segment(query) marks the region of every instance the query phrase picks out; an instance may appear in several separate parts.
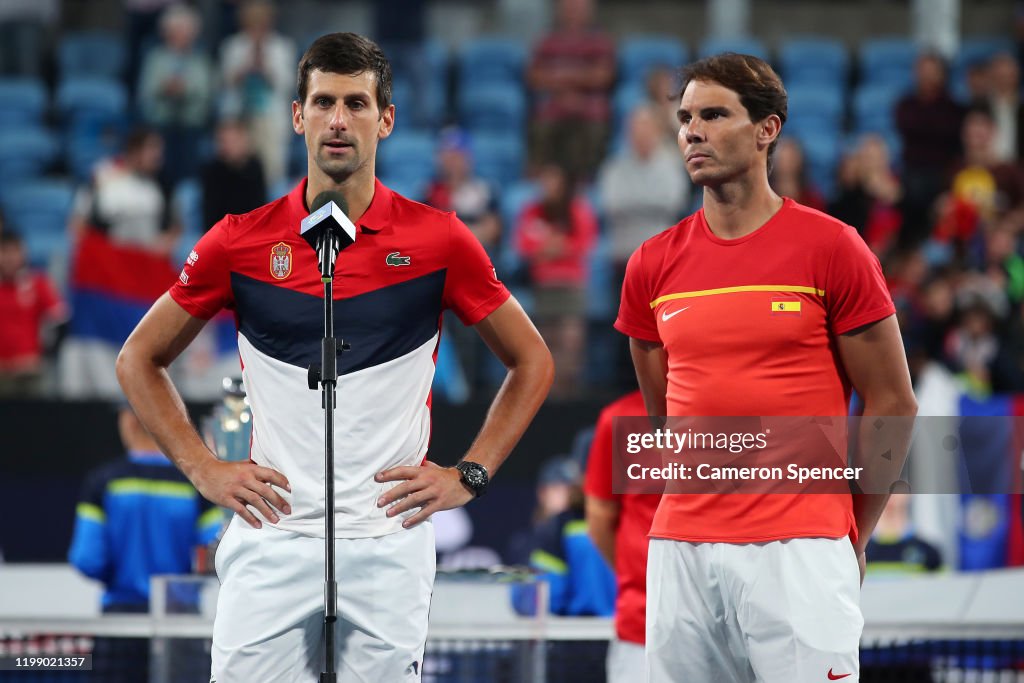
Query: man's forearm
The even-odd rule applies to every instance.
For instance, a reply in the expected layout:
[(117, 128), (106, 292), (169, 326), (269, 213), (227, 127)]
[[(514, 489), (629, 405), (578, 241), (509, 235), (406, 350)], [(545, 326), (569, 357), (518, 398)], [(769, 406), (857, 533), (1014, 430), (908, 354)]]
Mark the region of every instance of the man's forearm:
[(856, 465), (864, 468), (864, 476), (859, 485), (861, 490), (853, 495), (853, 509), (858, 535), (856, 551), (863, 552), (888, 502), (893, 485), (899, 480), (909, 448), (916, 408), (916, 403), (891, 401), (882, 406), (872, 405), (866, 402), (863, 416), (858, 421)]
[(552, 381), (553, 371), (549, 356), (545, 353), (543, 357), (510, 368), (504, 382), (493, 401), (479, 433), (467, 452), (465, 458), (484, 466), (490, 475), (494, 475), (524, 433), (547, 395)]
[(159, 445), (161, 449), (194, 485), (199, 470), (204, 462), (214, 457), (191, 423), (185, 404), (171, 381), (166, 369), (138, 356), (127, 344), (117, 359), (117, 376), (124, 392), (137, 416)]

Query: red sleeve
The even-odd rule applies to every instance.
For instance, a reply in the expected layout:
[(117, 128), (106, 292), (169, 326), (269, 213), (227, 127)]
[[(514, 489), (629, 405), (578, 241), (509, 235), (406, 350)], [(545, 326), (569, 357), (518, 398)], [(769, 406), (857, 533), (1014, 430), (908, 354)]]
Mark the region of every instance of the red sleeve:
[(654, 298), (644, 267), (643, 260), (646, 243), (633, 253), (627, 264), (620, 301), (619, 313), (614, 325), (617, 330), (631, 337), (652, 342), (661, 343), (654, 312), (650, 305)]
[(613, 415), (610, 409), (606, 408), (600, 413), (588, 455), (584, 484), (584, 490), (587, 495), (607, 500), (617, 500), (620, 496), (613, 492), (612, 472), (613, 464)]
[(452, 213), (450, 217), (448, 262), (443, 295), (444, 308), (453, 310), (465, 325), (474, 325), (488, 316), (509, 298), (510, 292), (497, 278), (495, 270), (483, 247), (467, 226)]
[(854, 228), (844, 225), (834, 244), (826, 276), (826, 303), (832, 334), (840, 335), (861, 326), (878, 321), (896, 312), (893, 301), (887, 288), (880, 263)]
[(227, 232), (232, 216), (225, 216), (212, 227), (199, 241), (189, 255), (178, 279), (169, 290), (170, 297), (194, 317), (208, 321), (222, 309), (233, 305), (232, 291), (230, 280), (230, 266), (227, 248)]

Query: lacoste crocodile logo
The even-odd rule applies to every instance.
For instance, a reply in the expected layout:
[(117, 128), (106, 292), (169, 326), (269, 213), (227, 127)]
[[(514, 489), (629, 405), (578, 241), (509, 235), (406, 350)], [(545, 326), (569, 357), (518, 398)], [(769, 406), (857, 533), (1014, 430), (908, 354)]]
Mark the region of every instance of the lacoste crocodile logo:
[(391, 266), (409, 266), (411, 263), (411, 256), (402, 256), (399, 251), (388, 253), (386, 260), (386, 265)]

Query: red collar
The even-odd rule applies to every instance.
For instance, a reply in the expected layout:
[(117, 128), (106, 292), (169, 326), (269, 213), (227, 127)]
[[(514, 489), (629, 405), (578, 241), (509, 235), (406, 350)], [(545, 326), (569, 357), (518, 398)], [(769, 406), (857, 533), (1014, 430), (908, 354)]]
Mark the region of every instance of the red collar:
[[(374, 194), (369, 206), (357, 223), (361, 231), (377, 233), (390, 228), (393, 199), (393, 192), (381, 183), (379, 179), (375, 178)], [(310, 213), (305, 201), (308, 179), (304, 177), (289, 194), (286, 200), (290, 210), (301, 218), (305, 218)], [(298, 220), (295, 224), (295, 231), (299, 230)]]

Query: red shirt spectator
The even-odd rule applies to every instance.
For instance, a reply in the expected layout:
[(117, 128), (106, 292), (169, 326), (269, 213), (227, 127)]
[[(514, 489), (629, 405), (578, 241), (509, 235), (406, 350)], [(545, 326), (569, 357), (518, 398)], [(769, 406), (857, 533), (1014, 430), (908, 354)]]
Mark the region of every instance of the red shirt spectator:
[(40, 369), (42, 354), (40, 331), (44, 323), (61, 321), (66, 317), (65, 307), (54, 287), (44, 274), (26, 269), (24, 248), (19, 237), (10, 231), (0, 232), (0, 317), (3, 321), (4, 332), (0, 336), (0, 375), (10, 376), (36, 373)]

